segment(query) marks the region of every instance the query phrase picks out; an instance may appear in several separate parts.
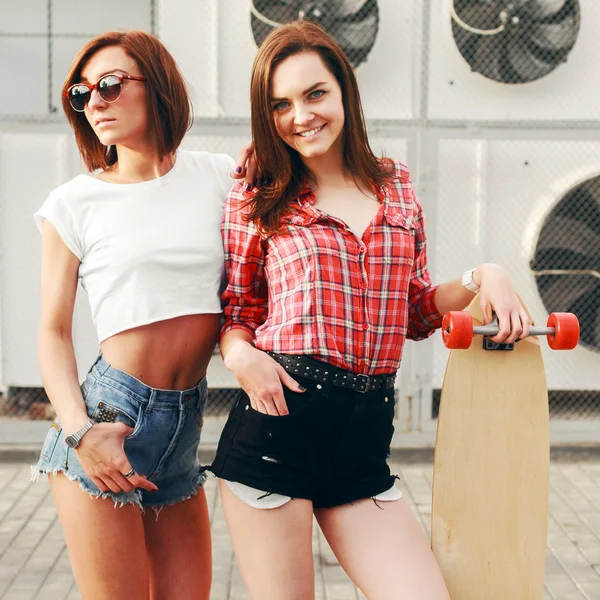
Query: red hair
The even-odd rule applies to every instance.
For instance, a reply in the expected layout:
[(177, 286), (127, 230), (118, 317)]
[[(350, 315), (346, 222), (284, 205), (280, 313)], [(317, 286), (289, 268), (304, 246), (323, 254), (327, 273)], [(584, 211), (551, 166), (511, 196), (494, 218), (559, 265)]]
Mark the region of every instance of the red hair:
[(70, 105), (66, 93), (70, 86), (80, 81), (81, 72), (96, 51), (109, 46), (119, 46), (136, 62), (142, 75), (146, 80), (150, 125), (154, 133), (158, 151), (161, 158), (175, 151), (191, 125), (192, 115), (191, 105), (185, 83), (174, 59), (167, 49), (154, 35), (138, 30), (108, 32), (95, 37), (84, 46), (75, 58), (63, 85), (62, 94), (62, 105), (68, 120), (74, 130), (76, 141), (82, 158), (89, 170), (105, 169), (117, 162), (117, 154), (114, 146), (106, 147), (102, 145), (86, 118), (85, 114), (74, 111)]
[(319, 55), (325, 66), (336, 79), (341, 89), (345, 119), (343, 131), (343, 153), (345, 166), (355, 178), (376, 189), (390, 180), (393, 172), (391, 163), (377, 158), (370, 147), (358, 87), (352, 66), (340, 47), (330, 35), (317, 24), (309, 21), (297, 21), (275, 28), (262, 43), (255, 58), (251, 80), (251, 112), (252, 134), (257, 159), (263, 181), (255, 195), (247, 202), (250, 209), (248, 216), (264, 234), (273, 234), (280, 230), (281, 217), (289, 210), (291, 202), (299, 196), (303, 185), (310, 173), (298, 152), (283, 142), (276, 130), (270, 98), (273, 73), (276, 67), (289, 57), (297, 54), (313, 52)]

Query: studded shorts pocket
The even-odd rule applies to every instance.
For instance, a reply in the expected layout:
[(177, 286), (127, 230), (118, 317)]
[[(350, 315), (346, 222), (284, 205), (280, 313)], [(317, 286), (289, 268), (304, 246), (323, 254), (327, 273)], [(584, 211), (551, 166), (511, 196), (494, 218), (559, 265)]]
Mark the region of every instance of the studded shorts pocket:
[(98, 423), (115, 423), (120, 422), (134, 429), (133, 435), (139, 426), (139, 422), (144, 412), (140, 403), (129, 395), (115, 388), (100, 381), (95, 381), (91, 385), (83, 387), (84, 397), (87, 408), (88, 415)]
[(109, 423), (122, 422), (131, 427), (135, 427), (135, 420), (125, 413), (116, 408), (109, 405), (101, 401), (99, 401), (92, 418), (98, 423), (102, 422)]

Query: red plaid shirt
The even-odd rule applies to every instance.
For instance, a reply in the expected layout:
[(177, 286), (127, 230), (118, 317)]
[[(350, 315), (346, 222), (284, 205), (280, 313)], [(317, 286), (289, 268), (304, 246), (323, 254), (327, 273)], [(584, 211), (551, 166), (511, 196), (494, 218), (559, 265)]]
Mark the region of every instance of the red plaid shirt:
[(426, 240), (421, 206), (416, 198), (408, 170), (402, 163), (394, 161), (396, 176), (392, 184), (383, 187), (378, 194), (380, 209), (360, 239), (339, 219), (315, 208), (315, 195), (307, 187), (297, 200), (294, 211), (284, 219), (284, 229), (277, 235), (262, 238), (252, 223), (243, 220), (248, 195), (242, 192), (242, 183), (237, 183), (228, 195), (222, 227), (228, 284), (222, 296), (225, 319), (221, 335), (234, 328), (242, 328), (252, 334), (256, 348), (282, 353), (308, 355), (356, 373), (373, 375), (394, 373), (399, 367), (405, 338), (424, 339), (441, 326), (441, 319), (434, 302), (434, 290), (426, 264)]

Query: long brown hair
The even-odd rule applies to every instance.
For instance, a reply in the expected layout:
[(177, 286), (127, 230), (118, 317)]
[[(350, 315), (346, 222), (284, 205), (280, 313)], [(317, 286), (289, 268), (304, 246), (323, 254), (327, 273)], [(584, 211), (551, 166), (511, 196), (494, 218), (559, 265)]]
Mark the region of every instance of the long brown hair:
[(299, 153), (283, 142), (276, 129), (270, 100), (271, 96), (272, 75), (276, 67), (289, 57), (297, 54), (313, 52), (318, 54), (327, 68), (336, 79), (341, 89), (345, 117), (342, 135), (344, 164), (353, 177), (372, 187), (379, 187), (391, 179), (390, 165), (376, 157), (370, 147), (357, 83), (352, 66), (342, 50), (332, 37), (317, 24), (309, 21), (296, 21), (279, 27), (272, 31), (260, 47), (254, 61), (250, 86), (251, 102), (251, 124), (256, 156), (263, 181), (254, 195), (248, 200), (248, 219), (254, 222), (264, 235), (270, 235), (281, 230), (281, 217), (290, 210), (291, 202), (300, 195), (303, 184), (311, 174), (303, 162)]
[(70, 106), (66, 93), (70, 86), (80, 81), (82, 70), (96, 51), (109, 46), (119, 46), (137, 63), (142, 75), (146, 80), (150, 126), (155, 138), (158, 152), (161, 159), (178, 148), (192, 121), (192, 109), (184, 80), (173, 57), (165, 47), (154, 35), (138, 30), (106, 32), (92, 39), (80, 50), (73, 62), (62, 89), (62, 105), (68, 120), (74, 130), (77, 144), (82, 158), (89, 170), (105, 169), (117, 162), (117, 152), (114, 146), (105, 147), (100, 142), (86, 118), (85, 114), (74, 111)]

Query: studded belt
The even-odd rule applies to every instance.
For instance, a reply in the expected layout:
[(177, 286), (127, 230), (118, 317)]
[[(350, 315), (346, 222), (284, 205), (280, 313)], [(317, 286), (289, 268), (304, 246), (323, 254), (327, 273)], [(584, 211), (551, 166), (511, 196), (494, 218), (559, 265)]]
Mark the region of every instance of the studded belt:
[(285, 368), (290, 374), (308, 378), (321, 383), (354, 390), (361, 393), (380, 390), (390, 389), (394, 387), (395, 375), (388, 376), (384, 375), (374, 376), (359, 374), (323, 363), (300, 355), (292, 355), (266, 352)]

